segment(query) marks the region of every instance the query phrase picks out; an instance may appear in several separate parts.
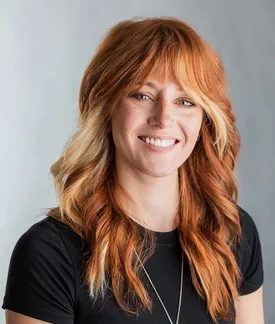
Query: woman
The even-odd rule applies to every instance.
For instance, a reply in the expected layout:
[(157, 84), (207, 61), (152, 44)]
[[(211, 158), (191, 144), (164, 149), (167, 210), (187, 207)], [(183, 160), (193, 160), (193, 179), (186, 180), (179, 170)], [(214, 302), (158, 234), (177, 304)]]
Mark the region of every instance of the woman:
[(200, 323), (218, 323), (259, 324), (264, 323), (262, 296), (263, 272), (261, 246), (257, 229), (250, 215), (237, 205), (237, 190), (233, 173), (239, 149), (239, 138), (227, 91), (224, 69), (218, 55), (190, 26), (176, 18), (163, 17), (122, 21), (114, 26), (102, 41), (86, 70), (80, 88), (78, 129), (66, 145), (63, 154), (51, 168), (60, 206), (48, 210), (46, 218), (32, 226), (18, 241), (12, 255), (3, 307), (6, 311), (7, 323), (120, 323)]

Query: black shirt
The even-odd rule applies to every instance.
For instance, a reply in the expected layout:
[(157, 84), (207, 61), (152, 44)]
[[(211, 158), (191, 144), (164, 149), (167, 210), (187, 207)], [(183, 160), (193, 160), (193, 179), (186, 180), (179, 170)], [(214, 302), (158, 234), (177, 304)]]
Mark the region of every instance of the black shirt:
[[(29, 228), (20, 238), (16, 244), (11, 257), (5, 294), (2, 308), (10, 310), (51, 323), (62, 324), (80, 323), (85, 324), (109, 324), (144, 323), (169, 324), (169, 321), (159, 301), (146, 277), (142, 279), (153, 301), (153, 313), (144, 313), (136, 320), (127, 316), (120, 308), (111, 294), (104, 300), (98, 298), (94, 304), (89, 294), (89, 288), (83, 284), (82, 278), (87, 247), (86, 243), (68, 227), (56, 220), (47, 217)], [(145, 267), (151, 278), (174, 324), (177, 314), (180, 282), (181, 258), (181, 249), (178, 237), (178, 230), (167, 232), (155, 232), (157, 240), (155, 254), (146, 262)], [(240, 294), (242, 295), (251, 293), (259, 288), (263, 282), (263, 266), (261, 248), (258, 231), (253, 220), (249, 214), (240, 208), (241, 222), (244, 238), (238, 263), (245, 280), (242, 284)], [(206, 305), (199, 297), (192, 283), (187, 258), (184, 259), (184, 275), (182, 303), (179, 324), (208, 324), (213, 323), (206, 311)], [(232, 324), (236, 322), (220, 320), (220, 324)], [(235, 311), (233, 304), (231, 310)]]

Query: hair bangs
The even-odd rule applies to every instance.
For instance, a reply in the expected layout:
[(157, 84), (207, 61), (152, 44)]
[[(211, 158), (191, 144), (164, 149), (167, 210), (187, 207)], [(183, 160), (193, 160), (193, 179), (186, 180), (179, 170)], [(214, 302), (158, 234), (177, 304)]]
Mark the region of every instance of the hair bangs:
[(207, 80), (208, 78), (207, 65), (203, 60), (205, 55), (204, 50), (200, 48), (199, 40), (193, 39), (191, 35), (181, 33), (177, 30), (171, 27), (168, 32), (162, 28), (154, 38), (150, 39), (150, 44), (146, 43), (140, 48), (138, 52), (145, 53), (137, 66), (138, 57), (132, 57), (132, 62), (128, 62), (131, 66), (122, 83), (124, 88), (120, 91), (125, 94), (135, 91), (147, 83), (149, 79), (155, 79), (162, 83), (169, 81), (174, 82), (180, 90), (184, 92), (204, 108), (206, 108), (205, 102), (202, 98), (209, 98), (212, 89), (208, 89), (209, 82)]

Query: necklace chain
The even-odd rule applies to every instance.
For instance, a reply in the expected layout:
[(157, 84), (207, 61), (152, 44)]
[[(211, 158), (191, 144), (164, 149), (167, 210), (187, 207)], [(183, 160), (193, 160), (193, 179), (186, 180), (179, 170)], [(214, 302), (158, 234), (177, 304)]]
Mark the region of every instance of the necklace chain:
[[(142, 263), (137, 253), (136, 254), (147, 277), (155, 292), (166, 314), (171, 324), (173, 324), (173, 323), (169, 314), (164, 304), (155, 287), (150, 277)], [(180, 289), (179, 302), (178, 309), (176, 323), (177, 324), (178, 324), (179, 320), (181, 306), (182, 298), (183, 277), (183, 251), (182, 254), (181, 270)]]

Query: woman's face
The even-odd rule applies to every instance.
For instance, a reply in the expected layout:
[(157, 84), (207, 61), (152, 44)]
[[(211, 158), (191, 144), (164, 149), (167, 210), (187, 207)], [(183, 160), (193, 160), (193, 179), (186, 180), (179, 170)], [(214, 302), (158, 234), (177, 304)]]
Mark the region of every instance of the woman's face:
[(116, 153), (116, 165), (120, 168), (126, 168), (149, 175), (153, 177), (164, 177), (176, 172), (180, 166), (184, 163), (191, 153), (196, 143), (202, 122), (203, 114), (203, 108), (195, 103), (183, 92), (177, 89), (176, 83), (171, 82), (161, 83), (154, 79), (150, 79), (148, 83), (134, 93), (124, 98), (114, 112), (111, 124)]

